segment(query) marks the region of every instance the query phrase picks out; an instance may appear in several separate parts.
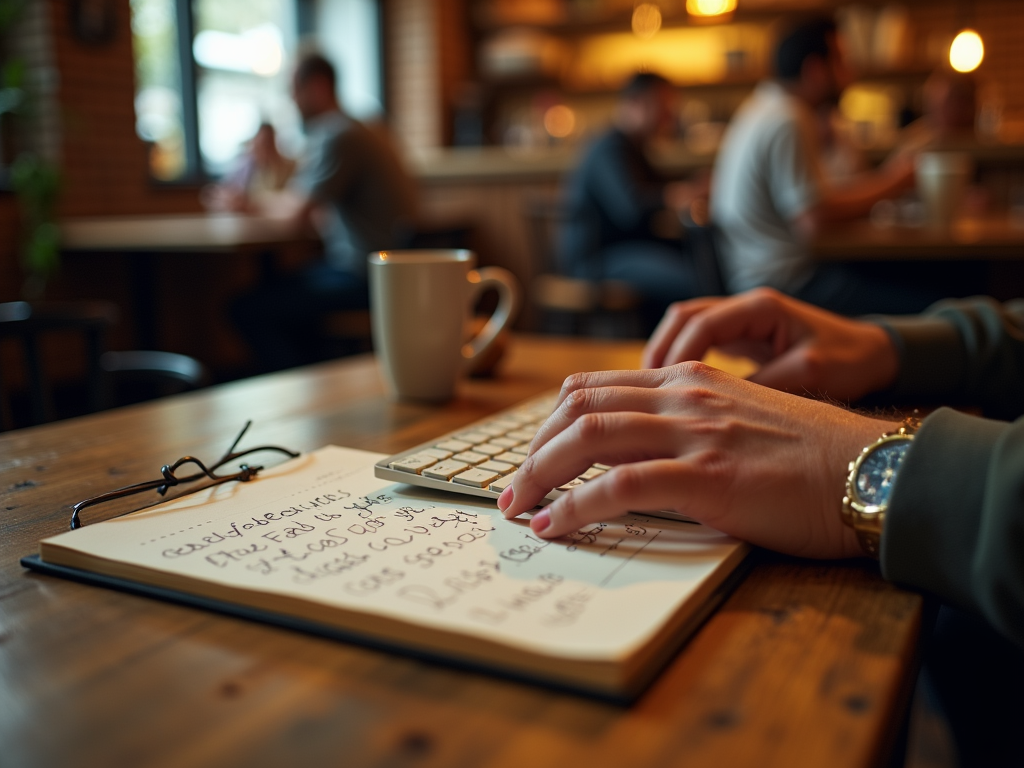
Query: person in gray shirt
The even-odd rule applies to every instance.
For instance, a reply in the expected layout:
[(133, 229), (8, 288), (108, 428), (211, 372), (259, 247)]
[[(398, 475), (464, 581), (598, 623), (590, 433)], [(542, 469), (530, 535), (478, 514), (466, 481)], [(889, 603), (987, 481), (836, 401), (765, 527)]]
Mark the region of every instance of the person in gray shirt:
[(836, 102), (850, 78), (841, 48), (837, 43), (835, 23), (825, 18), (815, 18), (798, 24), (782, 37), (775, 51), (776, 79), (762, 82), (738, 110), (723, 139), (714, 170), (710, 202), (711, 217), (718, 234), (720, 256), (727, 288), (732, 294), (765, 285), (842, 314), (918, 312), (940, 298), (957, 294), (958, 285), (931, 271), (923, 280), (920, 268), (909, 272), (896, 264), (814, 264), (809, 245), (818, 232), (831, 224), (866, 216), (876, 201), (899, 195), (914, 185), (913, 156), (900, 154), (875, 172), (865, 173), (840, 186), (827, 183), (820, 168), (815, 112)]
[(288, 191), (263, 204), (269, 215), (290, 217), (297, 229), (315, 224), (324, 240), (325, 258), (294, 274), (268, 276), (256, 289), (233, 302), (231, 316), (253, 351), (260, 371), (276, 370), (310, 362), (321, 356), (320, 326), (327, 312), (368, 308), (367, 255), (373, 251), (407, 247), (413, 239), (416, 216), (416, 188), (386, 136), (343, 113), (336, 96), (336, 70), (324, 57), (312, 53), (298, 62), (293, 79), (293, 98), (301, 115), (308, 144)]

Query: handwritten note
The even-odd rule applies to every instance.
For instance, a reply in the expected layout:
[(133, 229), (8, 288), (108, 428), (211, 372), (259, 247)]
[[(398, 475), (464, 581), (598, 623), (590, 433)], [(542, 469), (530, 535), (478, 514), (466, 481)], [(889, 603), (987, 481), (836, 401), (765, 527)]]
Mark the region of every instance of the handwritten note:
[(208, 584), (320, 604), (328, 609), (399, 620), (414, 625), (493, 641), (507, 646), (574, 659), (612, 660), (623, 657), (651, 637), (694, 591), (731, 568), (742, 555), (743, 544), (702, 526), (634, 515), (613, 522), (589, 525), (557, 542), (536, 538), (524, 521), (505, 521), (492, 503), (389, 484), (373, 477), (373, 465), (379, 455), (330, 446), (267, 471), (252, 483), (221, 486), (146, 511), (62, 534), (44, 541), (44, 560), (62, 560), (68, 551)]

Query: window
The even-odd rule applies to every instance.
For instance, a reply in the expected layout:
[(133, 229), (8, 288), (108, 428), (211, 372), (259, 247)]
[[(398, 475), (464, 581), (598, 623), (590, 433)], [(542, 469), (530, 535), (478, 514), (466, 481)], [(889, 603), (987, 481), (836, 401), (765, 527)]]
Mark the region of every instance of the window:
[(192, 180), (224, 173), (263, 120), (274, 124), (284, 149), (298, 149), (299, 121), (288, 95), (289, 67), (297, 45), (293, 0), (131, 0), (133, 38), (136, 66), (136, 133), (150, 145), (150, 169), (154, 178), (164, 181)]

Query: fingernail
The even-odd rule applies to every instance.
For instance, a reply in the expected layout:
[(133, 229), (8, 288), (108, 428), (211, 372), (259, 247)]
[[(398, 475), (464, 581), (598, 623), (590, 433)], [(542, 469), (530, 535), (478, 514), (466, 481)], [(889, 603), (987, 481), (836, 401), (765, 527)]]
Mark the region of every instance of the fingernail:
[(510, 485), (500, 494), (497, 500), (498, 509), (504, 512), (510, 507), (514, 499), (514, 494), (513, 487)]
[(532, 517), (530, 524), (531, 529), (536, 533), (541, 533), (550, 526), (550, 511), (547, 509), (543, 509)]

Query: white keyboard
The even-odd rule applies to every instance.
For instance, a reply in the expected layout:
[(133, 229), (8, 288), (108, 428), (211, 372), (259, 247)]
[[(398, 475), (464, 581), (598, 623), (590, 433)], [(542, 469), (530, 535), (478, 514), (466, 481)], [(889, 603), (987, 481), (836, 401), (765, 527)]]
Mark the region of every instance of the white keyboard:
[[(549, 394), (532, 399), (463, 428), (378, 462), (375, 466), (375, 476), (382, 479), (457, 493), (495, 499), (511, 484), (516, 471), (525, 459), (532, 439), (552, 410), (558, 394)], [(598, 477), (611, 467), (596, 463), (580, 476), (549, 493), (542, 503), (550, 502), (572, 488)], [(645, 514), (687, 521), (691, 519), (672, 511), (645, 512)]]

